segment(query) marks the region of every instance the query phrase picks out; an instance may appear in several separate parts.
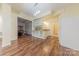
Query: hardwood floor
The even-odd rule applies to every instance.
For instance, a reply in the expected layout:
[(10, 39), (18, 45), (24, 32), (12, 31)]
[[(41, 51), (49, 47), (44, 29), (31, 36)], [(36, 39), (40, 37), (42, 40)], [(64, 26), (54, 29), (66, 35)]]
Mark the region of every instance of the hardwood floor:
[(22, 37), (20, 38), (16, 41), (12, 42), (12, 45), (1, 50), (2, 51), (1, 54), (3, 56), (74, 56), (72, 55), (76, 56), (74, 55), (78, 56), (79, 55), (79, 51), (75, 51), (75, 50), (64, 47), (60, 45), (57, 37), (48, 37), (48, 38), (44, 40), (45, 39), (41, 39), (30, 36), (25, 36), (27, 37)]

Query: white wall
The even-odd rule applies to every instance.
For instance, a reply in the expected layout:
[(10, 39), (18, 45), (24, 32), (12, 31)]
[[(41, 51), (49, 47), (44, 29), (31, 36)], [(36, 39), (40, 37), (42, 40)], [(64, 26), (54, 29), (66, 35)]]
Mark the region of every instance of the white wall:
[(2, 38), (2, 17), (0, 15), (0, 38)]
[(2, 21), (3, 23), (2, 19), (2, 15), (1, 14), (2, 14), (1, 9), (1, 3), (0, 5), (0, 38), (2, 38)]
[(11, 19), (12, 21), (11, 16), (11, 9), (9, 5), (7, 4), (2, 4), (2, 19), (3, 21), (2, 28), (3, 26), (2, 31), (3, 36), (2, 39), (2, 47), (4, 47), (11, 44), (11, 39), (13, 39), (12, 36), (12, 23)]
[(2, 32), (2, 17), (0, 15), (0, 32)]
[(17, 25), (18, 27), (17, 22), (17, 15), (14, 13), (11, 14), (12, 18), (12, 38), (14, 38), (10, 40), (16, 40), (17, 38)]
[(78, 47), (79, 43), (79, 13), (78, 15), (79, 11), (78, 7), (76, 8), (72, 7), (72, 9), (70, 6), (70, 8), (66, 10), (66, 8), (63, 14), (62, 12), (62, 15), (59, 20), (60, 24), (59, 22), (60, 26), (60, 32), (59, 37), (61, 45), (71, 48), (77, 50), (79, 50), (79, 45)]

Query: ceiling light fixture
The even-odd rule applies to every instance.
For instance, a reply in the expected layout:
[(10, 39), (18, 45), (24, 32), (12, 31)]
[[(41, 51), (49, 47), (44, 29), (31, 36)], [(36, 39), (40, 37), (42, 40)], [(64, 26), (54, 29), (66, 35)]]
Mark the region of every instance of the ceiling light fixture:
[(35, 16), (40, 13), (40, 10), (39, 10), (35, 12), (34, 15)]
[(42, 22), (45, 23), (43, 24), (48, 26), (48, 22), (44, 22), (46, 21)]

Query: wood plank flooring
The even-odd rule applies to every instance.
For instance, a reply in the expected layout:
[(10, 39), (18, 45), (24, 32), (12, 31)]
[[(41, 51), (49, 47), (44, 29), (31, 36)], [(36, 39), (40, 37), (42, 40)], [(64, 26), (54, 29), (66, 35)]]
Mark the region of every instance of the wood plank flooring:
[(72, 49), (64, 47), (60, 45), (57, 37), (49, 37), (46, 39), (41, 39), (30, 36), (24, 36), (26, 37), (22, 37), (17, 40), (18, 41), (13, 41), (11, 46), (4, 48), (1, 50), (1, 55), (4, 56), (79, 56), (79, 51), (76, 51)]

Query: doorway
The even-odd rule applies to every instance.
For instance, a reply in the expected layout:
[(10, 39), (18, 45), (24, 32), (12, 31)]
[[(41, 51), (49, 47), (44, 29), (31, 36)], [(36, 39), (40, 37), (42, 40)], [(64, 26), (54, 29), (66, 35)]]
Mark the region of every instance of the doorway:
[(32, 21), (30, 21), (26, 19), (19, 17), (18, 18), (18, 24), (17, 22), (18, 26), (18, 32), (17, 30), (18, 34), (17, 32), (18, 36), (18, 37), (29, 36), (27, 35), (31, 36), (32, 34)]

